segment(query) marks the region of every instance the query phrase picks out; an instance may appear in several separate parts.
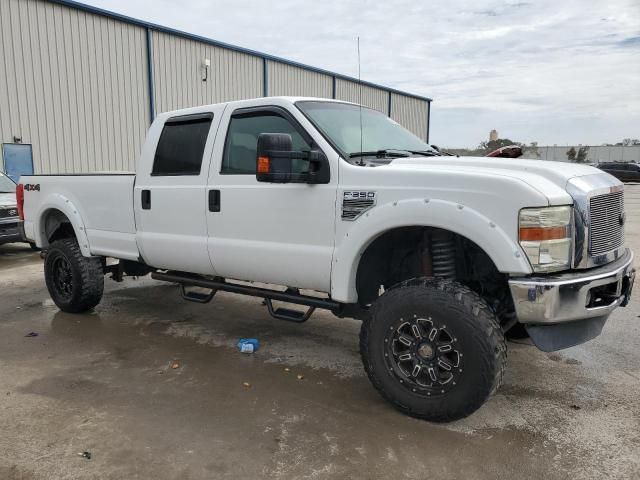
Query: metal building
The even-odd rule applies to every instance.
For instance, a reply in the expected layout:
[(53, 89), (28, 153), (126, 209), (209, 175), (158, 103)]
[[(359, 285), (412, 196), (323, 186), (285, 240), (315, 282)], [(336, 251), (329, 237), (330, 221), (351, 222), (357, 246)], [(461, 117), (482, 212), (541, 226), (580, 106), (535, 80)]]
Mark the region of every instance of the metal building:
[(387, 114), (420, 137), (429, 140), (430, 99), (342, 75), (123, 16), (68, 0), (0, 0), (0, 139), (4, 169), (9, 172), (27, 169), (30, 161), (36, 173), (75, 173), (134, 169), (147, 129), (156, 113), (185, 107), (253, 97), (283, 95), (326, 97), (358, 102), (362, 94), (362, 103)]

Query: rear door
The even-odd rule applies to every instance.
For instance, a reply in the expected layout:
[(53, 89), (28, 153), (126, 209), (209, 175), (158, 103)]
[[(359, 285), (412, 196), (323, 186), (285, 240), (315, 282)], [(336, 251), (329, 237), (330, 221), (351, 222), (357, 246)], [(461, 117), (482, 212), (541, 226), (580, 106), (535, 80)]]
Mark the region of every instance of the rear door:
[(134, 193), (138, 245), (146, 263), (155, 267), (205, 274), (214, 273), (207, 250), (206, 200), (206, 187), (211, 155), (217, 130), (224, 107), (213, 107), (208, 111), (169, 117), (160, 128), (153, 131), (158, 137), (154, 153), (146, 152), (150, 158), (140, 164), (136, 182)]

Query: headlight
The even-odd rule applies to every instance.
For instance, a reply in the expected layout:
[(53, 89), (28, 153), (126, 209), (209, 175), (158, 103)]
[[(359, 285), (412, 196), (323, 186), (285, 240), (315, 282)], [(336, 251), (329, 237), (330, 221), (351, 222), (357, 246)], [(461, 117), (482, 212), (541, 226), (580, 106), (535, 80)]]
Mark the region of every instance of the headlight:
[(572, 241), (572, 206), (567, 206), (555, 207), (529, 208), (520, 210), (519, 221), (519, 241), (535, 272), (548, 272), (569, 268), (571, 263)]

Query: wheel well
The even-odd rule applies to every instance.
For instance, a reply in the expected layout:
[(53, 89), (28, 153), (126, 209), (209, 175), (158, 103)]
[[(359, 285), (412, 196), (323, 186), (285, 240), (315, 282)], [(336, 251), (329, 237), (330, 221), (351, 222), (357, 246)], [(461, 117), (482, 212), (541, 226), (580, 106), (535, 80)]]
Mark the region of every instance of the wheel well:
[[(500, 316), (513, 310), (511, 296), (509, 292), (507, 276), (499, 272), (491, 258), (475, 243), (462, 235), (439, 228), (420, 226), (409, 226), (392, 229), (377, 237), (367, 248), (361, 258), (356, 275), (356, 286), (359, 302), (363, 306), (368, 305), (379, 296), (380, 292), (402, 281), (417, 277), (428, 276), (451, 278), (467, 286), (482, 296)], [(442, 247), (442, 239), (446, 240), (446, 252)], [(443, 250), (448, 257), (443, 264)]]
[(50, 244), (59, 239), (64, 238), (76, 238), (76, 234), (70, 221), (64, 213), (56, 209), (51, 209), (46, 212), (43, 219), (43, 228), (45, 240)]

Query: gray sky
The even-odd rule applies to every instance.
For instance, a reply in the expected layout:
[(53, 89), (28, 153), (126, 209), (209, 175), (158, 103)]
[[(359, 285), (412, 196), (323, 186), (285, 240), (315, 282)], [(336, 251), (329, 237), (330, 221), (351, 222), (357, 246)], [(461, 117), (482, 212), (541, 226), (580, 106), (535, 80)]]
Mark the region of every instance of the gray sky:
[(431, 141), (444, 147), (473, 146), (488, 138), (489, 129), (496, 128), (501, 136), (524, 142), (537, 141), (541, 144), (598, 144), (640, 137), (640, 0), (543, 0), (498, 2), (490, 0), (431, 2), (415, 0), (355, 1), (341, 0), (293, 1), (235, 0), (231, 2), (204, 0), (85, 0), (89, 4), (145, 20), (357, 77), (356, 36), (361, 36), (362, 78), (371, 81), (433, 98)]

